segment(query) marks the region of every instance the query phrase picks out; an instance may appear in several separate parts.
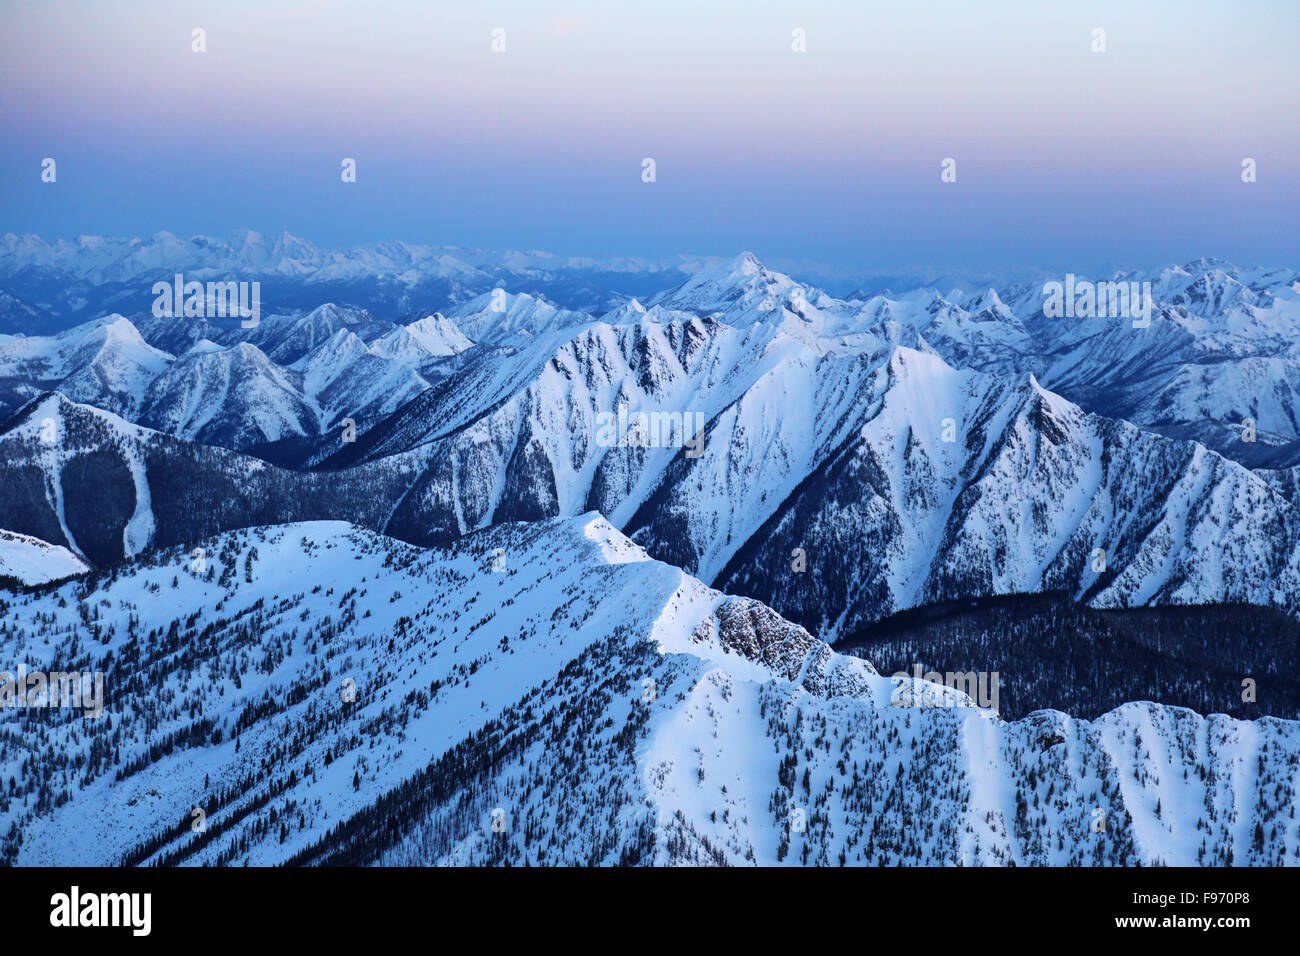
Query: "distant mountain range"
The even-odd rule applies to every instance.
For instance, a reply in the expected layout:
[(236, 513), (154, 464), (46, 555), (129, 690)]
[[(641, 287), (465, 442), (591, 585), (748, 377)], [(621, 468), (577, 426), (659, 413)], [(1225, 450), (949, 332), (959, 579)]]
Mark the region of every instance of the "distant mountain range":
[(447, 308), (495, 287), (542, 294), (569, 307), (603, 311), (630, 295), (642, 295), (672, 286), (696, 270), (719, 260), (678, 257), (670, 260), (565, 258), (541, 252), (503, 252), (391, 242), (329, 251), (286, 233), (271, 237), (243, 229), (225, 239), (202, 236), (181, 239), (163, 231), (147, 239), (95, 236), (48, 242), (36, 236), (7, 234), (0, 238), (0, 286), (11, 299), (0, 296), (0, 332), (55, 331), (84, 320), (118, 312), (133, 317), (148, 314), (153, 301), (152, 284), (181, 272), (196, 281), (238, 277), (262, 282), (262, 302), (277, 311), (307, 311), (326, 301), (362, 303), (377, 313), (395, 317)]
[[(148, 238), (82, 235), (72, 240), (47, 241), (38, 236), (9, 234), (0, 237), (0, 291), (0, 334), (50, 332), (115, 312), (135, 318), (150, 309), (152, 283), (181, 272), (197, 280), (236, 278), (262, 281), (263, 302), (280, 311), (307, 311), (326, 301), (355, 303), (392, 317), (446, 310), (494, 287), (543, 295), (566, 308), (601, 313), (631, 296), (646, 297), (670, 288), (701, 271), (726, 264), (726, 256), (608, 257), (563, 256), (540, 251), (495, 251), (452, 246), (432, 246), (393, 241), (335, 249), (326, 249), (286, 232), (268, 236), (245, 228), (223, 238), (198, 235), (183, 239), (162, 231)], [(847, 299), (927, 287), (970, 290), (1052, 279), (1055, 275), (1041, 268), (1004, 268), (995, 272), (926, 266), (910, 270), (844, 269), (809, 260), (773, 259), (773, 267), (802, 277)]]

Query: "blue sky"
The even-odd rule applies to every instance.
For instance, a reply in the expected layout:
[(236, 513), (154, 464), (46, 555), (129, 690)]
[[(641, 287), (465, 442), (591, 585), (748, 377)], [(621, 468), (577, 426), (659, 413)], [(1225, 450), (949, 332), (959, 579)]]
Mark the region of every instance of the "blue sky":
[[(0, 230), (63, 237), (84, 233), (222, 235), (241, 227), (294, 233), (331, 246), (385, 239), (595, 255), (731, 254), (746, 247), (763, 257), (814, 260), (854, 269), (1025, 264), (1095, 268), (1221, 255), (1242, 262), (1300, 265), (1300, 106), (1300, 4), (1273, 0), (983, 3), (547, 2), (73, 2), (8, 0), (0, 13), (0, 173), (5, 183)], [(57, 183), (40, 182), (42, 158), (57, 160)], [(342, 158), (357, 159), (357, 183), (340, 181)], [(940, 161), (957, 160), (957, 182), (940, 182)], [(1240, 181), (1244, 157), (1257, 160), (1258, 182)], [(191, 30), (205, 29), (207, 52), (191, 52)], [(644, 157), (655, 158), (657, 182), (641, 182)], [(1092, 52), (1094, 28), (1105, 29), (1106, 53)], [(492, 30), (505, 30), (505, 53), (492, 53)], [(794, 29), (806, 31), (806, 53), (791, 50)]]

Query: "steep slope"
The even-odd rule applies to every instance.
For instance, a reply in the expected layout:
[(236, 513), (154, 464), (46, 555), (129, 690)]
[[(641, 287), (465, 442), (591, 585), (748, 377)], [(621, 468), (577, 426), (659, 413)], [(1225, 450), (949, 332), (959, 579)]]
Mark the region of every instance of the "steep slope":
[[(913, 349), (900, 344), (906, 329), (893, 319), (852, 337), (816, 335), (782, 305), (743, 327), (633, 303), (599, 323), (538, 337), (524, 348), (484, 350), (476, 362), (433, 388), (324, 464), (333, 468), (394, 456), (422, 473), (384, 530), (417, 544), (444, 541), (494, 523), (598, 510), (654, 554), (728, 591), (755, 596), (829, 640), (898, 609), (955, 597), (1060, 589), (1099, 606), (1244, 601), (1296, 610), (1300, 588), (1296, 505), (1265, 480), (1192, 442), (1168, 440), (1126, 424), (1092, 416), (1042, 388), (1033, 377), (1003, 378), (950, 367), (918, 336)], [(703, 416), (703, 438), (690, 456), (680, 441), (661, 447), (602, 442), (601, 428), (623, 408), (636, 413)], [(1010, 312), (989, 300), (982, 311), (1004, 322)]]
[[(280, 365), (292, 365), (345, 329), (352, 331), (377, 355), (416, 368), (429, 382), (453, 370), (425, 362), (426, 352), (446, 359), (460, 354), (471, 340), (517, 348), (548, 334), (589, 325), (595, 312), (564, 308), (541, 295), (573, 284), (589, 268), (612, 278), (635, 275), (684, 280), (643, 300), (653, 307), (717, 319), (737, 329), (767, 323), (824, 351), (870, 335), (937, 351), (951, 365), (1000, 375), (1035, 374), (1040, 383), (1086, 409), (1172, 437), (1195, 440), (1252, 468), (1284, 468), (1300, 463), (1300, 352), (1300, 277), (1292, 270), (1239, 267), (1209, 258), (1160, 271), (1116, 274), (1117, 282), (1150, 283), (1154, 300), (1151, 325), (1135, 329), (1127, 318), (1046, 318), (1042, 282), (973, 287), (965, 277), (949, 280), (959, 285), (841, 299), (764, 267), (749, 252), (728, 261), (684, 261), (672, 270), (634, 261), (604, 264), (528, 253), (496, 257), (467, 250), (431, 250), (395, 243), (332, 255), (291, 236), (265, 237), (245, 232), (225, 242), (204, 237), (181, 240), (163, 233), (146, 242), (84, 237), (73, 243), (46, 244), (31, 236), (0, 239), (0, 274), (54, 271), (41, 281), (82, 304), (93, 301), (133, 315), (147, 312), (148, 304), (119, 301), (149, 287), (142, 279), (192, 262), (206, 274), (275, 275), (263, 293), (266, 316), (256, 330), (203, 319), (179, 322), (143, 317), (139, 325), (152, 346), (179, 355), (204, 338), (224, 345), (250, 341)], [(395, 315), (430, 306), (419, 291), (427, 281), (443, 282), (450, 319), (433, 316), (404, 327), (349, 306), (318, 304), (342, 282), (352, 300)], [(102, 388), (92, 373), (71, 396), (130, 416), (132, 400)], [(58, 380), (37, 375), (17, 384), (0, 377), (0, 401), (11, 411)], [(622, 303), (603, 319), (609, 325), (626, 324), (629, 305), (613, 291), (589, 290), (582, 297)], [(1253, 419), (1255, 441), (1242, 441), (1246, 418)]]
[(291, 367), (302, 375), (302, 388), (311, 398), (318, 411), (320, 430), (327, 431), (346, 418), (366, 423), (391, 414), (428, 388), (429, 384), (416, 370), (416, 364), (377, 354), (350, 330), (342, 329)]
[[(1109, 397), (1116, 373), (1142, 383), (1141, 372), (1179, 361), (1190, 347), (1246, 350), (1283, 343), (1292, 276), (1227, 274), (1214, 263), (1196, 264), (1206, 282), (1165, 275), (1157, 285), (1169, 303), (1145, 330), (1124, 322), (1049, 328), (1029, 314), (1034, 292), (918, 295), (846, 304), (743, 257), (706, 269), (645, 307), (633, 299), (597, 321), (530, 296), (486, 294), (466, 308), (467, 330), (487, 340), (443, 358), (455, 364), (428, 380), (409, 362), (376, 354), (379, 341), (399, 352), (412, 343), (390, 331), (366, 344), (366, 314), (329, 307), (254, 329), (286, 357), (307, 348), (288, 371), (264, 361), (248, 385), (211, 389), (219, 374), (187, 378), (150, 405), (148, 422), (202, 440), (256, 448), (272, 460), (321, 468), (317, 481), (351, 482), (357, 464), (402, 476), (402, 493), (376, 500), (384, 515), (361, 523), (418, 544), (444, 542), (491, 524), (599, 511), (656, 555), (726, 589), (757, 597), (829, 640), (901, 608), (958, 597), (1059, 590), (1100, 607), (1156, 603), (1247, 602), (1297, 609), (1297, 504), (1285, 481), (1239, 468), (1182, 435), (1175, 441), (1083, 411), (1012, 368), (1050, 336), (1065, 349), (1048, 368), (1077, 390)], [(175, 365), (192, 371), (220, 364), (223, 353), (200, 341)], [(641, 440), (623, 428), (621, 414), (667, 426), (667, 441)], [(43, 505), (40, 519), (16, 529), (53, 541)], [(355, 444), (332, 434), (346, 417), (361, 426)], [(992, 368), (994, 375), (953, 366), (953, 361)], [(265, 448), (275, 442), (294, 446), (273, 457)], [(704, 436), (685, 448), (686, 426)], [(1258, 309), (1224, 321), (1225, 309)], [(1269, 423), (1286, 417), (1281, 398)], [(258, 355), (247, 343), (230, 354)]]
[(1047, 710), (1008, 724), (949, 688), (881, 677), (864, 661), (842, 657), (758, 603), (715, 593), (676, 569), (650, 560), (595, 514), (526, 526), (502, 526), (427, 553), (335, 523), (255, 529), (206, 541), (206, 567), (178, 548), (89, 581), (9, 600), (1, 637), (30, 669), (103, 671), (103, 715), (85, 720), (86, 709), (0, 709), (0, 776), (16, 782), (0, 793), (0, 859), (21, 864), (511, 863), (808, 864), (1270, 864), (1300, 862), (1300, 825), (1294, 817), (1300, 724), (1281, 720), (1239, 721), (1144, 703), (1128, 704), (1092, 723)]
[(371, 351), (378, 356), (416, 367), (423, 366), (431, 360), (456, 355), (470, 348), (474, 344), (452, 321), (439, 312), (395, 329), (374, 340), (370, 345)]
[[(1300, 463), (1300, 349), (1300, 286), (1292, 270), (1245, 270), (1217, 260), (1199, 260), (1154, 274), (1129, 274), (1117, 277), (1128, 282), (1150, 282), (1155, 303), (1149, 328), (1134, 328), (1127, 320), (1047, 320), (1041, 316), (1041, 296), (1026, 303), (1038, 316), (1026, 320), (1035, 330), (1035, 343), (1021, 366), (1035, 369), (1044, 384), (1095, 412), (1126, 419), (1153, 430), (1199, 439), (1225, 455), (1252, 465), (1264, 456), (1263, 447), (1291, 446), (1273, 465)], [(1258, 446), (1242, 441), (1242, 425), (1247, 416), (1255, 420)]]
[(199, 342), (150, 384), (136, 421), (149, 428), (194, 441), (238, 449), (293, 436), (315, 434), (319, 428), (319, 413), (304, 396), (303, 376), (274, 364), (258, 347), (244, 342), (227, 348), (210, 348)]
[(377, 318), (365, 310), (326, 303), (302, 315), (272, 315), (263, 319), (257, 327), (246, 332), (245, 340), (261, 348), (270, 359), (283, 366), (291, 365), (326, 343), (342, 331), (352, 331), (365, 341), (391, 331), (393, 324)]
[[(1296, 609), (1300, 586), (1297, 513), (1293, 504), (1260, 477), (1198, 445), (1159, 438), (1127, 424), (1090, 415), (1043, 389), (1030, 377), (1017, 383), (951, 369), (934, 357), (900, 348), (881, 372), (877, 404), (856, 434), (823, 462), (728, 562), (716, 579), (717, 586), (755, 596), (829, 640), (901, 608), (956, 598), (1052, 590), (1107, 608), (1157, 603), (1246, 602)], [(673, 544), (680, 556), (684, 527), (700, 526), (690, 510), (708, 509), (707, 497), (672, 491), (650, 503), (628, 530), (652, 551)], [(712, 447), (695, 468), (718, 468)], [(688, 490), (692, 482), (683, 475), (667, 487)], [(665, 523), (660, 516), (684, 511), (689, 517)], [(796, 548), (806, 570), (795, 570)]]
[[(470, 344), (449, 321), (434, 317), (404, 327), (382, 322), (360, 311), (324, 306), (303, 316), (273, 316), (255, 330), (227, 327), (202, 319), (146, 319), (151, 337), (177, 347), (176, 358), (149, 345), (129, 321), (119, 316), (89, 323), (52, 337), (11, 338), (0, 342), (0, 413), (7, 416), (38, 395), (56, 390), (72, 399), (113, 412), (133, 422), (186, 439), (241, 450), (261, 450), (288, 441), (314, 438), (336, 428), (345, 417), (365, 426), (393, 412), (428, 387), (423, 371), (435, 378), (445, 373), (440, 367)], [(357, 333), (382, 333), (372, 350)], [(273, 351), (278, 361), (253, 343), (254, 338)]]
[(86, 402), (128, 417), (136, 412), (148, 386), (172, 362), (172, 356), (149, 345), (130, 321), (119, 315), (112, 315), (53, 336), (20, 337), (0, 342), (0, 416), (7, 416), (36, 395), (56, 388), (75, 401)]
[[(736, 330), (715, 321), (653, 308), (632, 325), (593, 324), (576, 332), (556, 332), (518, 350), (485, 350), (473, 365), (427, 392), (328, 463), (331, 468), (408, 452), (422, 458), (423, 477), (395, 515), (388, 532), (415, 541), (445, 540), (490, 523), (599, 510), (621, 525), (656, 488), (674, 460), (684, 455), (687, 425), (693, 433), (778, 369), (802, 367), (811, 381), (816, 352), (799, 340), (767, 326)], [(836, 387), (839, 402), (853, 403), (854, 388), (847, 382)], [(772, 427), (797, 429), (800, 424), (777, 416)], [(631, 416), (645, 414), (645, 431), (637, 430)], [(630, 424), (620, 432), (618, 416), (625, 409)], [(844, 363), (867, 368), (859, 356)], [(770, 472), (785, 470), (778, 462)]]
[[(1093, 412), (1130, 421), (1162, 434), (1199, 440), (1225, 455), (1251, 466), (1277, 467), (1300, 463), (1300, 350), (1300, 277), (1292, 270), (1241, 269), (1219, 260), (1201, 260), (1155, 273), (1124, 273), (1113, 278), (1124, 283), (1150, 283), (1153, 302), (1150, 326), (1134, 328), (1130, 318), (1047, 318), (1042, 284), (938, 292), (933, 287), (842, 301), (768, 269), (747, 253), (728, 263), (705, 269), (681, 285), (651, 298), (650, 303), (718, 318), (734, 327), (773, 321), (795, 336), (801, 326), (826, 341), (872, 332), (914, 347), (922, 341), (952, 365), (1009, 377), (1031, 371), (1047, 387)], [(1247, 416), (1255, 421), (1257, 445), (1242, 441), (1242, 422)]]
[(911, 331), (956, 368), (971, 368), (996, 374), (1015, 375), (1024, 368), (1024, 357), (1034, 349), (1032, 337), (1026, 325), (992, 288), (968, 297), (956, 291), (945, 296), (932, 289), (923, 289), (899, 298), (878, 295), (866, 300), (851, 322), (865, 324), (869, 327), (895, 328)]

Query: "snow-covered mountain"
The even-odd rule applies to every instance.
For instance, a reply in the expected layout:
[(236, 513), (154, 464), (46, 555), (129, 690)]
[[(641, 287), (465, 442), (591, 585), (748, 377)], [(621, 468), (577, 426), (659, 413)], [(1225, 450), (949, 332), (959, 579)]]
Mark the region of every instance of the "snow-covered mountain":
[(473, 343), (456, 324), (439, 312), (387, 332), (370, 343), (370, 349), (375, 355), (408, 365), (419, 366), (426, 363), (432, 358), (441, 358), (455, 355), (472, 347)]
[[(1046, 389), (1031, 374), (987, 374), (944, 362), (943, 349), (999, 368), (998, 341), (1020, 348), (1033, 329), (994, 293), (910, 309), (884, 300), (852, 306), (767, 271), (748, 255), (698, 276), (647, 309), (634, 300), (599, 320), (508, 293), (496, 327), (487, 297), (457, 319), (437, 320), (444, 340), (466, 321), (484, 343), (449, 357), (459, 364), (433, 386), (408, 364), (384, 357), (352, 330), (369, 320), (331, 310), (277, 327), (290, 335), (265, 340), (287, 358), (314, 344), (286, 370), (247, 342), (224, 350), (196, 345), (149, 388), (140, 422), (186, 439), (240, 448), (326, 433), (347, 416), (361, 424), (354, 444), (326, 434), (305, 457), (344, 477), (360, 465), (404, 476), (399, 497), (376, 499), (387, 511), (366, 526), (420, 544), (443, 542), (496, 523), (599, 511), (654, 554), (728, 591), (757, 597), (826, 640), (841, 638), (894, 611), (946, 599), (1056, 590), (1101, 607), (1233, 601), (1295, 609), (1300, 605), (1300, 518), (1285, 481), (1251, 471), (1201, 446), (1088, 413)], [(669, 430), (664, 441), (602, 441), (602, 427), (622, 414), (654, 416)], [(32, 523), (11, 529), (62, 542)], [(684, 447), (686, 424), (703, 435), (693, 450)], [(336, 317), (342, 323), (327, 340), (315, 339)]]
[(277, 468), (262, 460), (222, 448), (200, 445), (129, 423), (114, 414), (52, 394), (32, 402), (0, 428), (0, 473), (5, 491), (0, 497), (0, 527), (64, 547), (91, 565), (111, 565), (155, 547), (193, 541), (216, 532), (253, 525), (336, 517), (375, 529), (382, 528), (415, 475), (399, 461), (382, 462), (342, 472), (302, 472)]
[(198, 235), (185, 239), (163, 231), (147, 238), (100, 236), (80, 236), (73, 240), (46, 241), (38, 236), (7, 234), (0, 238), (0, 270), (39, 269), (57, 270), (101, 284), (115, 282), (198, 265), (211, 270), (294, 277), (310, 274), (320, 281), (404, 274), (415, 270), (444, 277), (493, 273), (502, 269), (521, 276), (587, 272), (666, 273), (674, 275), (697, 270), (701, 260), (683, 255), (667, 259), (566, 257), (539, 251), (494, 251), (451, 246), (431, 246), (392, 241), (337, 250), (324, 249), (284, 231), (274, 236), (243, 228), (225, 238)]
[[(241, 450), (305, 441), (296, 458), (344, 475), (361, 464), (404, 476), (402, 491), (368, 527), (420, 544), (448, 541), (491, 524), (599, 511), (650, 551), (725, 590), (755, 596), (825, 639), (836, 639), (897, 610), (945, 599), (1056, 590), (1101, 607), (1234, 600), (1295, 610), (1300, 603), (1300, 519), (1284, 471), (1254, 473), (1198, 444), (1092, 414), (1058, 396), (1015, 365), (1033, 358), (1048, 320), (1027, 314), (1032, 293), (936, 294), (848, 303), (768, 270), (748, 254), (706, 269), (645, 307), (633, 299), (598, 320), (527, 295), (485, 294), (456, 314), (399, 326), (336, 305), (264, 322), (254, 331), (270, 354), (245, 341), (225, 348), (198, 341), (147, 388), (135, 421), (182, 438)], [(1220, 343), (1282, 341), (1272, 323), (1287, 316), (1285, 288), (1269, 296), (1242, 289), (1200, 298), (1164, 275), (1161, 294), (1181, 302), (1273, 302), (1268, 315), (1212, 332)], [(1189, 311), (1140, 329), (1113, 320), (1091, 336), (1109, 340), (1184, 341)], [(601, 432), (622, 414), (652, 416), (670, 432), (645, 446)], [(356, 443), (338, 440), (343, 419), (358, 423)], [(38, 522), (11, 529), (64, 541)], [(703, 433), (688, 456), (684, 428)]]
[[(899, 295), (881, 294), (845, 301), (766, 269), (749, 254), (700, 272), (680, 286), (654, 296), (650, 303), (720, 318), (737, 327), (761, 321), (783, 322), (792, 335), (800, 324), (825, 339), (891, 329), (902, 345), (921, 339), (952, 365), (1006, 376), (1032, 371), (1044, 385), (1087, 409), (1175, 437), (1192, 438), (1250, 466), (1280, 467), (1300, 462), (1300, 312), (1300, 274), (1286, 269), (1241, 269), (1219, 260), (1201, 260), (1153, 273), (1125, 273), (1112, 278), (1127, 284), (1150, 284), (1153, 303), (1151, 325), (1136, 329), (1128, 318), (1047, 318), (1042, 284), (941, 292), (930, 286)], [(1243, 420), (1253, 419), (1256, 441), (1243, 441)]]
[[(979, 286), (972, 277), (938, 276), (932, 285), (901, 292), (851, 293), (843, 300), (766, 268), (749, 252), (732, 259), (600, 260), (385, 243), (363, 248), (328, 252), (287, 234), (271, 238), (244, 230), (225, 240), (197, 236), (185, 241), (163, 233), (146, 240), (91, 237), (48, 243), (34, 236), (5, 236), (0, 243), (0, 286), (40, 314), (94, 318), (113, 311), (131, 316), (151, 345), (177, 356), (202, 339), (228, 344), (249, 340), (280, 365), (292, 365), (346, 327), (386, 359), (410, 355), (413, 347), (391, 317), (443, 310), (456, 331), (436, 330), (431, 350), (446, 357), (465, 351), (466, 343), (534, 336), (626, 314), (630, 295), (651, 306), (717, 318), (737, 328), (761, 321), (783, 325), (788, 334), (820, 339), (822, 346), (875, 329), (892, 330), (906, 346), (922, 340), (952, 365), (1006, 376), (1032, 371), (1042, 384), (1084, 408), (1173, 437), (1193, 439), (1251, 467), (1282, 468), (1300, 464), (1300, 404), (1297, 394), (1300, 275), (1289, 269), (1241, 268), (1219, 259), (1202, 259), (1166, 269), (1095, 278), (1150, 284), (1154, 303), (1150, 327), (1135, 328), (1125, 319), (1047, 319), (1041, 280)], [(208, 320), (166, 321), (147, 315), (151, 283), (176, 271), (198, 278), (263, 277), (268, 316), (257, 331), (236, 333)], [(332, 297), (358, 306), (319, 305)], [(920, 283), (921, 273), (899, 282)], [(1064, 279), (1039, 272), (1043, 281)]]
[[(1008, 379), (950, 367), (921, 339), (910, 349), (897, 328), (833, 339), (808, 334), (782, 305), (769, 310), (770, 320), (739, 327), (657, 306), (547, 337), (510, 353), (494, 352), (432, 389), (327, 461), (329, 468), (394, 459), (411, 463), (422, 475), (394, 512), (386, 532), (417, 542), (444, 541), (495, 523), (598, 510), (655, 555), (730, 591), (756, 596), (828, 640), (896, 610), (943, 599), (1059, 589), (1098, 606), (1241, 601), (1296, 609), (1300, 595), (1300, 521), (1293, 500), (1262, 476), (1199, 446), (1089, 414), (1043, 388), (1030, 374)], [(704, 437), (694, 458), (682, 447), (602, 446), (599, 427), (625, 406), (631, 413), (700, 415)]]
[(542, 298), (525, 293), (511, 294), (502, 289), (495, 289), (474, 298), (451, 310), (450, 317), (465, 334), (476, 341), (491, 340), (508, 340), (519, 336), (532, 337), (559, 330), (580, 326), (592, 320), (586, 313), (560, 308)]
[[(437, 314), (405, 326), (373, 318), (363, 311), (327, 304), (300, 316), (272, 316), (253, 330), (221, 326), (207, 320), (151, 319), (145, 323), (150, 336), (178, 350), (173, 355), (152, 346), (128, 319), (116, 315), (49, 337), (19, 337), (0, 342), (0, 413), (8, 414), (50, 389), (178, 437), (240, 450), (260, 448), (282, 441), (322, 435), (349, 418), (363, 427), (394, 412), (444, 373), (448, 361), (473, 345), (451, 320)], [(368, 346), (361, 336), (370, 336), (375, 344)]]
[(362, 309), (343, 307), (330, 302), (312, 310), (304, 315), (271, 315), (246, 334), (245, 340), (262, 348), (273, 361), (283, 365), (291, 365), (328, 343), (342, 332), (351, 332), (363, 341), (375, 338), (392, 330), (392, 324), (379, 319)]
[(205, 443), (241, 448), (317, 432), (319, 415), (304, 396), (303, 382), (273, 362), (253, 344), (241, 343), (228, 348), (208, 348), (199, 343), (151, 383), (137, 421), (150, 428)]
[[(713, 578), (716, 586), (756, 596), (825, 637), (847, 634), (886, 611), (975, 595), (1060, 591), (1099, 607), (1227, 601), (1279, 606), (1295, 612), (1300, 598), (1300, 513), (1259, 475), (1194, 443), (1168, 440), (1123, 423), (1091, 415), (1042, 388), (1031, 376), (1016, 383), (947, 368), (935, 357), (899, 349), (882, 372), (878, 404), (855, 437), (832, 449)], [(679, 558), (686, 527), (708, 527), (690, 518), (699, 507), (686, 478), (671, 483), (672, 493), (651, 502), (628, 529), (654, 552), (670, 547)], [(792, 572), (794, 550), (800, 549), (807, 571)], [(956, 428), (956, 441), (944, 441), (944, 421)], [(677, 513), (687, 518), (663, 523), (660, 515)]]
[(9, 335), (31, 335), (49, 331), (55, 324), (54, 317), (0, 288), (0, 336)]
[(1300, 724), (1274, 719), (1245, 722), (1146, 703), (1129, 703), (1093, 722), (1046, 710), (1010, 724), (948, 687), (881, 676), (865, 661), (841, 656), (759, 603), (714, 592), (676, 568), (652, 560), (595, 513), (574, 518), (492, 528), (444, 550), (424, 551), (335, 522), (251, 529), (204, 541), (204, 565), (182, 547), (52, 591), (9, 597), (3, 639), (30, 670), (103, 672), (102, 715), (57, 708), (37, 723), (0, 708), (0, 802), (0, 860), (22, 864), (215, 863), (552, 864), (1275, 864), (1300, 862), (1300, 822), (1295, 819)]
[(43, 392), (57, 388), (74, 401), (82, 401), (128, 416), (136, 413), (150, 383), (170, 365), (173, 356), (148, 344), (133, 325), (121, 316), (113, 315), (49, 337), (15, 337), (0, 342), (0, 412), (11, 411)]
[[(1290, 270), (1239, 269), (1217, 260), (1202, 260), (1151, 274), (1127, 273), (1114, 278), (1125, 283), (1150, 283), (1153, 303), (1150, 326), (1136, 328), (1129, 318), (1047, 318), (1041, 286), (1022, 286), (973, 296), (922, 290), (895, 298), (877, 297), (863, 304), (863, 315), (894, 319), (913, 328), (951, 364), (1003, 375), (1032, 371), (1045, 386), (1090, 410), (1172, 436), (1196, 439), (1247, 465), (1276, 467), (1300, 462), (1300, 319), (1300, 276)], [(1254, 420), (1256, 441), (1243, 441), (1243, 421)]]

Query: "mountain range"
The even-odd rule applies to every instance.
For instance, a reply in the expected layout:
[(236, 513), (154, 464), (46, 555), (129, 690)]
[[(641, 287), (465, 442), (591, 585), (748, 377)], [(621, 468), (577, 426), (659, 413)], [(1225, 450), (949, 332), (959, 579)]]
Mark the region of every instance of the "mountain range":
[[(498, 863), (1292, 863), (1300, 860), (1294, 808), (1300, 738), (1294, 690), (1268, 656), (1238, 676), (1215, 656), (1217, 681), (1263, 678), (1250, 720), (1197, 715), (1170, 702), (1238, 703), (1193, 686), (1211, 651), (1128, 642), (1094, 615), (1207, 608), (1203, 619), (1267, 634), (1300, 610), (1300, 274), (1208, 260), (1112, 278), (1152, 289), (1149, 326), (1118, 317), (1049, 318), (1040, 284), (833, 294), (766, 267), (754, 257), (658, 264), (470, 254), (391, 244), (345, 255), (248, 234), (240, 239), (46, 242), (7, 235), (0, 250), (0, 307), (12, 333), (0, 336), (0, 578), (12, 582), (3, 641), (31, 666), (105, 668), (114, 688), (107, 726), (0, 710), (0, 781), (34, 748), (42, 773), (0, 790), (0, 859), (57, 863), (48, 839), (81, 812), (99, 821), (82, 842), (99, 862)], [(1083, 638), (1054, 630), (1038, 651), (1017, 623), (1015, 720), (919, 679), (900, 689), (868, 663), (871, 652), (921, 654), (925, 635), (887, 646), (873, 636), (891, 615), (1030, 594), (1086, 609), (1033, 618), (1141, 660), (1117, 707), (1086, 720), (1033, 706), (1081, 700), (1032, 679), (1035, 653)], [(153, 317), (143, 293), (170, 269), (292, 287), (253, 329), (226, 320)], [(974, 616), (933, 652), (974, 664), (1000, 652)], [(335, 707), (344, 670), (368, 693)], [(82, 321), (74, 298), (123, 307)], [(210, 831), (189, 830), (191, 807), (205, 810)], [(1151, 636), (1178, 628), (1134, 616)]]

